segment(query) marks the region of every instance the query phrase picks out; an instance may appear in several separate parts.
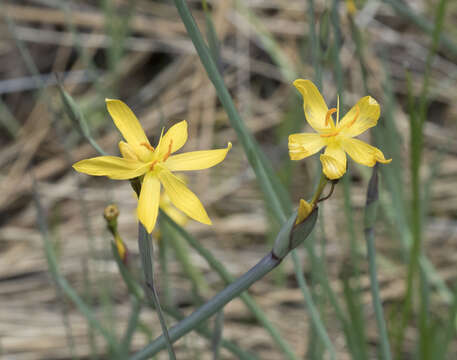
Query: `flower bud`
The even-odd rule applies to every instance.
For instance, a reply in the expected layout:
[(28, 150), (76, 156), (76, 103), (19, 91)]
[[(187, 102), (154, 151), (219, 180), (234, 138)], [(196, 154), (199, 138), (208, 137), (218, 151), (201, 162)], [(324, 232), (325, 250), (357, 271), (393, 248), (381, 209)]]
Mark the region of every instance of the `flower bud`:
[(295, 225), (297, 225), (304, 221), (309, 215), (312, 212), (313, 208), (308, 202), (303, 199), (300, 199), (300, 203), (299, 205), (298, 212), (296, 220)]
[(119, 211), (118, 207), (114, 204), (109, 204), (111, 205), (106, 206), (104, 210), (104, 218), (109, 222), (115, 221), (119, 215)]
[(276, 258), (283, 259), (289, 252), (295, 248), (307, 238), (313, 229), (317, 219), (318, 209), (316, 206), (307, 216), (304, 220), (297, 224), (296, 223), (298, 215), (295, 211), (281, 229), (277, 237), (273, 246), (272, 253)]

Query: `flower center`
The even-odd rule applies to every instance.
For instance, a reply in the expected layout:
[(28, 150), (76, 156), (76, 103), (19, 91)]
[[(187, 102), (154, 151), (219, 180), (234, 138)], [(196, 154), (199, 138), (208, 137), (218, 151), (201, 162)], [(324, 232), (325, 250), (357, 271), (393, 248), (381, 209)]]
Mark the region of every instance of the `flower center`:
[[(164, 156), (160, 159), (160, 158), (153, 161), (151, 163), (149, 168), (151, 172), (153, 170), (155, 165), (160, 162), (165, 162), (169, 157), (172, 151), (172, 148), (173, 140), (170, 140), (170, 142), (168, 146), (168, 149)], [(152, 146), (151, 147), (152, 149)]]
[(329, 109), (326, 115), (325, 124), (326, 127), (330, 123), (331, 132), (327, 133), (320, 134), (321, 137), (333, 137), (339, 134), (342, 129), (346, 128), (350, 128), (357, 120), (360, 114), (360, 109), (356, 104), (355, 109), (356, 113), (354, 117), (350, 122), (345, 125), (340, 127), (339, 124), (339, 119), (337, 119), (337, 123), (336, 128), (332, 118), (332, 114), (338, 110), (335, 108)]

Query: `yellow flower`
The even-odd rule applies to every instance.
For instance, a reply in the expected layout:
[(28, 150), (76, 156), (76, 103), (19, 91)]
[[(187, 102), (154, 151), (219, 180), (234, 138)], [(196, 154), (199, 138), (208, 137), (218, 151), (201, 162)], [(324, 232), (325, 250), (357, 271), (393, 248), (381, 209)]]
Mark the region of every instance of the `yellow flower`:
[(173, 221), (182, 226), (184, 226), (188, 221), (188, 217), (183, 213), (173, 206), (171, 201), (169, 197), (166, 193), (163, 193), (160, 198), (159, 206)]
[[(360, 140), (354, 138), (375, 125), (380, 115), (380, 107), (376, 100), (369, 96), (362, 97), (340, 121), (339, 118), (339, 102), (336, 108), (329, 109), (316, 86), (309, 80), (298, 79), (294, 81), (294, 85), (303, 96), (305, 117), (309, 125), (318, 133), (305, 133), (293, 134), (289, 136), (289, 153), (291, 160), (300, 160), (318, 152), (325, 146), (325, 152), (320, 157), (324, 173), (328, 179), (337, 179), (343, 176), (346, 171), (346, 153), (355, 161), (363, 165), (373, 167), (377, 162), (384, 163), (390, 163), (391, 159), (386, 160), (382, 152), (378, 149)], [(336, 112), (336, 125), (331, 115)]]
[(106, 176), (112, 179), (121, 180), (131, 179), (142, 176), (142, 185), (137, 208), (138, 218), (150, 234), (155, 225), (158, 214), (161, 184), (173, 204), (191, 218), (205, 224), (212, 224), (202, 204), (195, 194), (188, 189), (184, 182), (171, 172), (180, 171), (197, 170), (209, 168), (223, 161), (231, 147), (231, 143), (224, 149), (191, 152), (175, 155), (171, 155), (182, 147), (187, 140), (187, 121), (182, 121), (174, 125), (164, 134), (162, 133), (156, 148), (152, 147), (138, 120), (129, 107), (120, 100), (106, 99), (107, 108), (114, 122), (126, 141), (119, 141), (119, 148), (123, 157), (107, 156), (97, 157), (80, 161), (74, 164), (73, 168), (80, 172), (96, 176)]

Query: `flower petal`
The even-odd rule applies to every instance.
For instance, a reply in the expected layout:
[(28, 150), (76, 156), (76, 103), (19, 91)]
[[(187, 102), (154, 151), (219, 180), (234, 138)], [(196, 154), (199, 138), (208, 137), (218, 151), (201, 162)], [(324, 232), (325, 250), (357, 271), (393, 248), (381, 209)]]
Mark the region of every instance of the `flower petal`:
[(300, 133), (296, 134), (289, 135), (289, 140), (288, 144), (290, 159), (293, 160), (300, 160), (306, 157), (310, 156), (314, 154), (320, 150), (326, 145), (326, 141), (318, 134), (310, 133)]
[(312, 128), (319, 132), (320, 130), (325, 128), (325, 120), (328, 108), (321, 94), (315, 85), (309, 80), (296, 79), (293, 84), (301, 94), (304, 102), (303, 106), (306, 119)]
[(187, 128), (187, 122), (184, 120), (172, 126), (163, 136), (160, 140), (157, 151), (159, 152), (159, 158), (166, 154), (168, 152), (173, 153), (177, 151), (186, 143), (188, 135)]
[(341, 177), (345, 174), (346, 170), (346, 156), (341, 146), (337, 143), (333, 143), (326, 147), (325, 153), (320, 156), (320, 159), (323, 167), (323, 171), (327, 178), (332, 180), (337, 179)]
[(379, 149), (364, 142), (360, 140), (351, 138), (347, 138), (342, 140), (341, 144), (343, 148), (353, 160), (363, 165), (372, 167), (378, 162), (385, 163), (389, 163), (393, 160), (391, 159), (386, 160), (383, 154)]
[(225, 159), (228, 152), (231, 149), (232, 145), (230, 141), (225, 149), (208, 150), (189, 152), (181, 154), (170, 156), (165, 163), (166, 167), (171, 171), (180, 171), (197, 170), (206, 169), (216, 165)]
[(142, 127), (137, 118), (129, 107), (123, 102), (119, 100), (111, 99), (105, 99), (108, 111), (110, 114), (116, 126), (119, 130), (127, 142), (132, 145), (138, 145), (142, 143), (150, 144), (146, 136)]
[(153, 172), (149, 171), (145, 176), (143, 180), (140, 194), (138, 203), (137, 214), (139, 219), (149, 233), (151, 233), (155, 225), (157, 218), (159, 206), (160, 196), (160, 183), (156, 176)]
[(135, 160), (122, 158), (113, 156), (103, 156), (82, 160), (74, 164), (73, 167), (76, 171), (95, 176), (106, 176), (112, 179), (122, 180), (135, 178), (143, 174), (147, 171), (149, 165)]
[(126, 159), (136, 160), (138, 161), (139, 160), (132, 147), (127, 143), (123, 141), (120, 141), (118, 145), (121, 155)]
[(200, 201), (194, 193), (188, 189), (184, 182), (174, 175), (166, 168), (162, 168), (157, 175), (164, 188), (166, 193), (174, 205), (190, 217), (202, 223), (210, 225), (211, 221), (208, 216), (203, 206)]
[(304, 221), (309, 215), (312, 211), (313, 210), (313, 206), (303, 199), (300, 199), (300, 202), (299, 207), (297, 213), (297, 218), (295, 224), (297, 225)]
[(376, 100), (370, 96), (362, 97), (341, 120), (339, 123), (338, 128), (342, 128), (341, 134), (347, 136), (354, 137), (359, 135), (368, 129), (376, 125), (380, 115), (380, 107)]

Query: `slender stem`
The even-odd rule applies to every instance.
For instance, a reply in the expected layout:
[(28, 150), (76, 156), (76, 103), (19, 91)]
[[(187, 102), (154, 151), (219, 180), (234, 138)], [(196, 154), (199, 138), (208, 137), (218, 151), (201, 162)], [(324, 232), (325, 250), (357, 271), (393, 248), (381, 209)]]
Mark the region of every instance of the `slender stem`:
[(316, 205), (328, 181), (327, 177), (322, 173), (321, 176), (318, 186), (314, 194), (310, 204), (313, 208)]
[[(153, 304), (145, 299), (145, 295), (143, 289), (127, 268), (120, 257), (116, 247), (112, 241), (112, 252), (122, 278), (128, 289), (130, 294), (132, 294), (136, 300), (142, 303), (146, 303), (149, 307), (153, 308)], [(222, 338), (222, 346), (224, 347), (242, 360), (255, 360), (256, 358), (243, 350), (233, 343)], [(185, 317), (175, 309), (165, 306), (164, 311), (177, 320), (181, 320)], [(211, 340), (211, 332), (205, 327), (199, 327), (195, 330), (204, 337)]]
[(366, 241), (367, 245), (367, 255), (369, 264), (370, 282), (370, 286), (372, 294), (372, 298), (378, 329), (380, 334), (381, 348), (382, 357), (384, 360), (388, 360), (392, 359), (387, 331), (385, 322), (383, 312), (379, 291), (379, 287), (377, 279), (376, 260), (376, 254), (374, 242), (374, 229), (367, 229), (365, 232)]
[(325, 345), (330, 354), (330, 359), (335, 360), (336, 358), (336, 352), (320, 317), (319, 312), (315, 305), (303, 275), (303, 270), (301, 266), (300, 260), (296, 252), (292, 252), (292, 257), (296, 273), (302, 275), (297, 277), (298, 283), (303, 295), (307, 308), (307, 309), (317, 333), (321, 340)]
[[(161, 211), (160, 216), (186, 240), (192, 248), (193, 248), (205, 259), (212, 269), (216, 271), (227, 286), (228, 285), (236, 280), (228, 271), (223, 264), (214, 257), (211, 252), (201, 245), (200, 242), (179, 225), (174, 222), (165, 212)], [(268, 331), (273, 339), (289, 360), (296, 359), (296, 357), (290, 345), (285, 341), (276, 327), (270, 321), (266, 315), (251, 296), (246, 292), (240, 295), (241, 299), (263, 327)]]
[(377, 167), (375, 165), (368, 187), (365, 214), (365, 236), (367, 247), (367, 254), (369, 266), (370, 283), (370, 287), (372, 295), (372, 300), (381, 343), (381, 352), (383, 360), (390, 360), (392, 359), (388, 335), (384, 318), (383, 310), (380, 295), (379, 286), (377, 278), (376, 261), (376, 251), (374, 241), (374, 229), (379, 201), (378, 190), (378, 176)]
[[(200, 325), (203, 322), (220, 310), (223, 306), (249, 288), (253, 283), (257, 281), (277, 266), (281, 261), (273, 256), (270, 252), (252, 268), (248, 272), (243, 275), (236, 281), (228, 286), (206, 303), (196, 310), (190, 315), (174, 326), (169, 331), (170, 342), (174, 342)], [(132, 356), (129, 360), (136, 360), (147, 359), (161, 350), (166, 347), (167, 342), (163, 335)]]
[(126, 331), (122, 341), (122, 348), (125, 354), (129, 354), (130, 346), (132, 339), (137, 327), (142, 306), (142, 303), (136, 298), (132, 296), (131, 299), (131, 311)]
[(146, 230), (141, 222), (139, 222), (139, 229), (138, 238), (139, 248), (147, 289), (146, 293), (148, 297), (154, 304), (164, 336), (164, 344), (167, 348), (170, 360), (176, 360), (176, 358), (167, 328), (166, 322), (161, 308), (159, 299), (154, 285), (153, 264), (152, 262), (153, 256), (152, 240), (150, 235)]
[(331, 187), (329, 194), (322, 198), (319, 198), (318, 202), (321, 202), (326, 200), (330, 198), (332, 195), (334, 191), (335, 185), (336, 185), (335, 182), (332, 182)]

